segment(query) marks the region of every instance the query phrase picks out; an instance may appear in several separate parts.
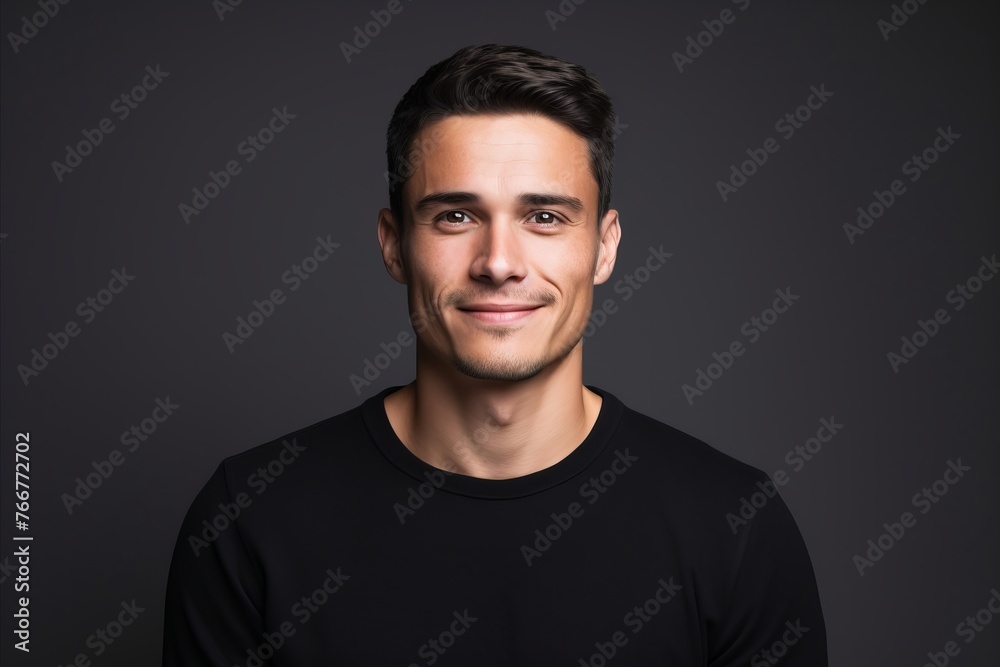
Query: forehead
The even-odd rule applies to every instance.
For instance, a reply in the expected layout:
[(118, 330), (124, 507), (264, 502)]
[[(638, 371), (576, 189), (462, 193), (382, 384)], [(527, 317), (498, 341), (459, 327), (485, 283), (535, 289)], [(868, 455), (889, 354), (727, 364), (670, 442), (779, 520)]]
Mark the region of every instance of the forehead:
[(411, 202), (433, 191), (472, 191), (502, 195), (530, 191), (544, 191), (578, 196), (591, 206), (596, 202), (597, 184), (591, 171), (589, 148), (586, 140), (564, 125), (544, 116), (535, 114), (512, 114), (508, 115), (472, 115), (450, 116), (424, 126), (415, 138), (407, 159), (414, 169), (404, 188), (404, 200)]

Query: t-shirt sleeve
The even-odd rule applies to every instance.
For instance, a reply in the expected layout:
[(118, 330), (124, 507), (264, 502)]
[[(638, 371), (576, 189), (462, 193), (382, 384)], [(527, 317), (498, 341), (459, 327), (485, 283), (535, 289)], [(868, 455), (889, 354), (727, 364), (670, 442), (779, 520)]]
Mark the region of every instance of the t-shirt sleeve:
[(230, 496), (224, 461), (219, 466), (194, 500), (183, 521), (170, 564), (165, 601), (163, 667), (192, 667), (242, 664), (248, 659), (247, 651), (256, 649), (263, 631), (262, 608), (262, 576), (246, 549), (241, 536), (237, 512), (239, 507)]
[[(806, 545), (790, 511), (779, 495), (773, 495), (741, 532), (734, 577), (726, 613), (710, 646), (710, 667), (765, 667), (779, 662), (784, 667), (828, 667), (826, 630), (816, 580)], [(761, 482), (770, 481), (763, 475)]]

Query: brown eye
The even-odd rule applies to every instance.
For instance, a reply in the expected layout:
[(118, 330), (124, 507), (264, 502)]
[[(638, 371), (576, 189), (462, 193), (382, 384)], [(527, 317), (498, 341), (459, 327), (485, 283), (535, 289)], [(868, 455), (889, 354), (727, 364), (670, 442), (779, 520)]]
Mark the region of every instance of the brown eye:
[(559, 221), (557, 217), (553, 213), (545, 211), (541, 211), (536, 213), (532, 216), (535, 221), (546, 226), (556, 225)]
[(468, 216), (464, 213), (460, 211), (448, 211), (441, 217), (445, 222), (454, 223), (460, 223), (465, 222)]

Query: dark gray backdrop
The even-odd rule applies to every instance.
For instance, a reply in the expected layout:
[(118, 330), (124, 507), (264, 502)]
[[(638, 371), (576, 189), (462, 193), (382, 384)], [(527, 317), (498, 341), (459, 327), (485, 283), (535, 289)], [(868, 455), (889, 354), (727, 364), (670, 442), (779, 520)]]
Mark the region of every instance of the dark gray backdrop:
[[(835, 665), (921, 665), (952, 640), (960, 650), (950, 665), (996, 665), (1000, 619), (970, 635), (958, 625), (986, 607), (998, 578), (997, 347), (1000, 280), (991, 280), (997, 250), (996, 14), (989, 3), (803, 3), (754, 0), (677, 3), (548, 0), (483, 3), (408, 1), (349, 62), (340, 48), (389, 4), (380, 0), (328, 3), (246, 1), (220, 14), (221, 3), (53, 2), (4, 3), (2, 155), (2, 455), (0, 547), (4, 663), (66, 665), (82, 652), (97, 665), (158, 664), (168, 560), (185, 510), (220, 459), (352, 407), (381, 388), (413, 378), (412, 346), (358, 394), (349, 380), (409, 326), (404, 288), (387, 277), (375, 241), (376, 212), (387, 202), (383, 131), (398, 97), (430, 65), (469, 43), (519, 43), (581, 63), (599, 77), (615, 101), (620, 120), (613, 204), (621, 211), (623, 237), (614, 277), (594, 295), (616, 308), (586, 339), (586, 382), (608, 389), (632, 406), (767, 471), (788, 474), (781, 491), (805, 534), (819, 581)], [(30, 536), (30, 656), (13, 649), (17, 534)], [(16, 433), (30, 432), (30, 523), (25, 532), (13, 524)], [(288, 298), (231, 353), (222, 337), (276, 287)], [(243, 169), (187, 225), (179, 208), (231, 159)], [(87, 638), (133, 600), (145, 610), (99, 657)], [(341, 245), (293, 292), (281, 275), (313, 251), (319, 237)], [(237, 145), (266, 126), (275, 108), (295, 116), (250, 163)], [(779, 148), (725, 199), (717, 187), (771, 136)], [(119, 439), (168, 399), (179, 406), (132, 452)], [(105, 118), (115, 126), (69, 173), (53, 167)], [(859, 235), (844, 230), (898, 178), (902, 193)], [(65, 500), (115, 449), (121, 464), (80, 504)], [(832, 440), (793, 466), (823, 417), (844, 425)], [(143, 82), (153, 87), (124, 120), (120, 96)], [(766, 312), (780, 288), (799, 297), (775, 322)], [(890, 548), (860, 574), (855, 560), (881, 538)], [(657, 272), (642, 271), (652, 245), (674, 254)], [(726, 368), (708, 366), (736, 340), (746, 349)], [(689, 402), (681, 385), (695, 385), (699, 369), (716, 378)], [(906, 511), (916, 519), (900, 538), (882, 535)], [(742, 325), (763, 314), (773, 323), (753, 341)], [(890, 364), (889, 353), (903, 354), (903, 336), (921, 345), (906, 363)], [(797, 110), (803, 120), (793, 134), (774, 123)], [(903, 164), (928, 150), (925, 172)], [(132, 279), (101, 294), (122, 268)], [(969, 469), (940, 484), (950, 462)], [(628, 275), (641, 284), (630, 293), (614, 284)], [(86, 299), (104, 297), (102, 311), (87, 311)], [(813, 86), (827, 92), (805, 109)]]

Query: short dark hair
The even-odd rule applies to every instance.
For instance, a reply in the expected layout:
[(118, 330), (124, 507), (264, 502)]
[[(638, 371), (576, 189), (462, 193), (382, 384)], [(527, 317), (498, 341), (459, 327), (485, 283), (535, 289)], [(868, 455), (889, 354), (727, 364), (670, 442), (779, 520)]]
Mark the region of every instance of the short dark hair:
[(430, 122), (457, 115), (537, 113), (562, 124), (587, 140), (589, 150), (591, 171), (598, 185), (598, 224), (610, 207), (616, 125), (613, 104), (597, 80), (582, 66), (521, 46), (488, 44), (465, 47), (429, 68), (405, 93), (395, 108), (387, 130), (387, 155), (390, 208), (403, 235), (402, 186), (413, 172), (423, 153), (414, 143), (419, 132)]

